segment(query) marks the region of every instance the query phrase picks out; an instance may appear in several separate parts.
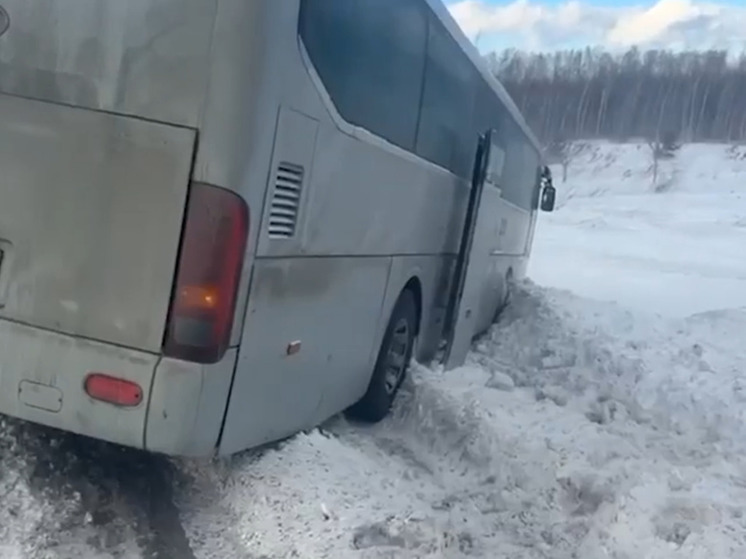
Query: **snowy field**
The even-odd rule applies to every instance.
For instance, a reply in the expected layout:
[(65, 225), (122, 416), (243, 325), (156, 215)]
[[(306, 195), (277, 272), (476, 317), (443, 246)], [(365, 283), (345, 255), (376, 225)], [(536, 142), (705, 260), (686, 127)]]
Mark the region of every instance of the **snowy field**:
[(467, 367), (447, 373), (416, 366), (392, 417), (376, 427), (361, 427), (341, 419), (260, 452), (249, 452), (219, 463), (168, 461), (7, 421), (0, 429), (0, 450), (4, 459), (0, 477), (0, 559), (123, 558), (234, 559), (405, 559), (416, 558), (551, 559), (725, 559), (746, 557), (746, 375), (746, 184), (746, 159), (722, 146), (685, 146), (674, 160), (663, 163), (660, 185), (652, 186), (645, 147), (594, 143), (571, 165), (567, 184), (558, 181), (560, 207), (555, 214), (541, 216), (530, 275), (499, 322), (474, 348)]
[[(645, 145), (590, 144), (570, 166), (568, 183), (557, 180), (560, 211), (540, 219), (530, 275), (538, 284), (568, 289), (585, 296), (619, 302), (630, 308), (681, 317), (698, 312), (746, 306), (746, 158), (746, 148), (735, 149), (717, 145), (684, 145), (673, 160), (661, 161), (658, 183), (654, 188), (651, 181), (649, 148)], [(554, 176), (561, 177), (561, 170), (557, 169)]]

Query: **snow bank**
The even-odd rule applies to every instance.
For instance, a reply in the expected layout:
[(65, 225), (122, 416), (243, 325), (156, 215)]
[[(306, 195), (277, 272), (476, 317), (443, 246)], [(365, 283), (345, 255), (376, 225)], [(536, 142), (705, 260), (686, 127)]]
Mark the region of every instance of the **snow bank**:
[(598, 303), (582, 299), (565, 292), (543, 290), (529, 284), (506, 311), (506, 320), (491, 333), (491, 343), (481, 343), (475, 359), (493, 370), (501, 364), (509, 364), (511, 376), (517, 386), (532, 386), (539, 398), (549, 398), (560, 404), (571, 399), (581, 401), (589, 419), (601, 423), (609, 422), (616, 413), (640, 423), (653, 425), (705, 443), (716, 443), (727, 438), (727, 448), (736, 451), (746, 450), (746, 402), (745, 386), (746, 356), (739, 333), (746, 332), (746, 310), (717, 311), (694, 315), (684, 321), (631, 312), (613, 304)]
[[(508, 513), (496, 524), (503, 535), (519, 534), (517, 517), (524, 526), (523, 554), (506, 556), (603, 558), (742, 557), (746, 549), (742, 503), (746, 493), (742, 478), (746, 464), (743, 453), (746, 431), (741, 385), (746, 357), (734, 334), (746, 327), (746, 312), (711, 313), (677, 321), (631, 313), (613, 305), (590, 302), (565, 293), (526, 285), (488, 338), (479, 343), (468, 367), (448, 374), (418, 378), (417, 392), (421, 410), (438, 409), (444, 393), (461, 402), (453, 407), (487, 419), (480, 424), (478, 438), (501, 441), (493, 458), (502, 503)], [(421, 431), (439, 432), (421, 418), (411, 423), (415, 441), (429, 440)], [(493, 540), (492, 557), (506, 551)], [(433, 439), (440, 441), (449, 438), (441, 434)], [(511, 501), (505, 496), (522, 495)]]
[(502, 557), (533, 559), (738, 558), (746, 551), (741, 504), (746, 497), (742, 480), (744, 432), (739, 372), (746, 364), (732, 334), (746, 325), (743, 313), (711, 313), (680, 321), (634, 314), (613, 305), (593, 302), (529, 284), (520, 290), (498, 325), (477, 346), (466, 366), (448, 373), (416, 366), (390, 419), (375, 427), (362, 427), (338, 418), (323, 427), (271, 448), (223, 462), (220, 468), (202, 466), (191, 469), (190, 493), (182, 495), (184, 517), (197, 558), (226, 556), (335, 558)]
[(702, 194), (746, 194), (746, 182), (743, 177), (746, 170), (746, 146), (735, 146), (724, 144), (685, 144), (675, 153), (673, 158), (659, 160), (658, 179), (653, 184), (653, 162), (651, 148), (644, 142), (618, 143), (603, 141), (580, 141), (576, 145), (577, 154), (568, 165), (568, 179), (566, 183), (562, 182), (562, 168), (558, 165), (552, 165), (555, 181), (560, 190), (558, 198), (561, 205), (576, 197), (594, 197), (610, 195), (634, 195), (672, 192)]

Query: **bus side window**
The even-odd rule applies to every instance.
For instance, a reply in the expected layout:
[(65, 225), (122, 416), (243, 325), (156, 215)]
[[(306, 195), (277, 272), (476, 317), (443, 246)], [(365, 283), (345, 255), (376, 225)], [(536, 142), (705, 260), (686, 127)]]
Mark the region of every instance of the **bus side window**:
[(347, 121), (410, 151), (414, 149), (424, 68), (427, 37), (427, 14), (418, 0), (301, 0), (299, 33), (311, 60), (339, 114)]
[(417, 154), (463, 178), (470, 177), (476, 152), (478, 138), (490, 125), (483, 124), (476, 134), (472, 128), (473, 116), (476, 110), (478, 85), (481, 78), (473, 67), (467, 63), (468, 59), (457, 43), (447, 32), (436, 18), (430, 17), (427, 62), (422, 97), (421, 113), (416, 148)]

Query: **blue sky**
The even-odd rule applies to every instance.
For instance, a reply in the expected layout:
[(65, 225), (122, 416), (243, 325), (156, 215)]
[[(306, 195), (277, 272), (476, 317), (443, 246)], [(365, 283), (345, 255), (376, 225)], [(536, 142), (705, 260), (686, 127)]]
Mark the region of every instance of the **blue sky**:
[(746, 49), (746, 0), (467, 0), (446, 0), (446, 4), (467, 33), (482, 51), (487, 51), (511, 47), (529, 50), (551, 50), (592, 46), (602, 46), (612, 50), (625, 49), (632, 45), (648, 48), (697, 49), (718, 47), (738, 52)]

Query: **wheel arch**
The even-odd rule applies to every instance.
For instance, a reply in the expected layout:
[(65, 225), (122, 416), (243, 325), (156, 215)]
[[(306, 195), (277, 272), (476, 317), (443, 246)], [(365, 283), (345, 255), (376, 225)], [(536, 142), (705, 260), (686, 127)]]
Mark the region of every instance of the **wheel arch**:
[(416, 334), (419, 334), (422, 326), (422, 313), (423, 301), (422, 284), (418, 275), (412, 275), (405, 284), (398, 295), (396, 300), (406, 291), (410, 291), (414, 298), (417, 311), (416, 322)]
[[(365, 388), (359, 399), (347, 408), (346, 413), (355, 418), (375, 422), (379, 421), (388, 414), (399, 387), (404, 378), (416, 345), (421, 322), (422, 308), (422, 286), (419, 277), (411, 275), (401, 288), (390, 290), (390, 307), (383, 314), (385, 318), (381, 336), (377, 342), (373, 364)], [(415, 322), (407, 334), (406, 356), (400, 372), (400, 377), (395, 387), (389, 391), (383, 388), (389, 368), (387, 364), (391, 354), (391, 346), (384, 345), (391, 343), (400, 319), (405, 316), (409, 318), (407, 322)]]

